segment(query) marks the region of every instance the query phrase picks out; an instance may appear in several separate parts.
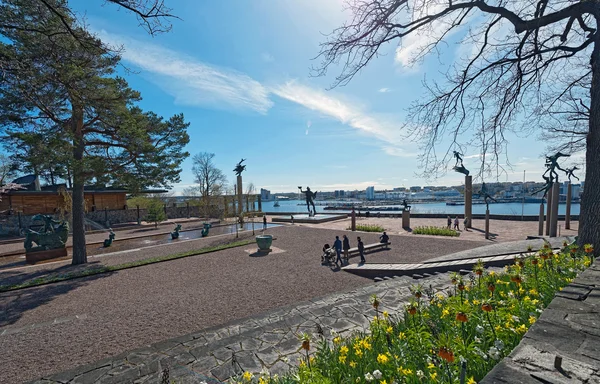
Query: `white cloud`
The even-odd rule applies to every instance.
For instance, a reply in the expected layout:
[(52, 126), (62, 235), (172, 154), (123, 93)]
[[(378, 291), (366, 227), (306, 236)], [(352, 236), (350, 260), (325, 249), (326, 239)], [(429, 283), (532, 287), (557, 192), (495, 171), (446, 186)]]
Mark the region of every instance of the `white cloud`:
[(264, 62), (269, 63), (274, 62), (275, 60), (273, 56), (269, 53), (268, 52), (264, 52), (261, 54), (261, 58)]
[(391, 89), (389, 88), (381, 88), (377, 91), (381, 93), (386, 93), (391, 92)]
[(272, 92), (280, 97), (303, 106), (311, 110), (319, 112), (323, 115), (337, 120), (355, 129), (361, 133), (377, 138), (384, 143), (384, 150), (389, 154), (396, 156), (407, 156), (401, 145), (403, 140), (400, 133), (401, 124), (395, 123), (384, 117), (380, 116), (376, 116), (362, 111), (361, 106), (343, 100), (332, 93), (329, 93), (300, 84), (295, 81), (289, 81), (282, 85), (272, 88)]
[(123, 46), (122, 59), (152, 74), (154, 80), (167, 92), (175, 97), (177, 103), (189, 105), (212, 106), (223, 108), (224, 104), (237, 109), (249, 109), (264, 114), (272, 107), (273, 103), (269, 98), (269, 92), (261, 83), (244, 74), (231, 69), (217, 67), (159, 46), (112, 34), (102, 31), (98, 36), (105, 42), (114, 46)]

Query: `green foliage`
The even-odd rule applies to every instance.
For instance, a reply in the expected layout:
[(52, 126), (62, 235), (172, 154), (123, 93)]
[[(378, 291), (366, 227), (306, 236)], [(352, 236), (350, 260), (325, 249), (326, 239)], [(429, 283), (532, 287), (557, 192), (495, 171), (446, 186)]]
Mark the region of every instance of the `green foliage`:
[[(381, 232), (386, 231), (386, 229), (378, 225), (364, 224), (358, 224), (356, 225), (356, 229), (357, 231), (370, 232)], [(347, 230), (351, 230), (351, 227), (348, 227)]]
[(436, 235), (439, 236), (447, 236), (456, 237), (461, 236), (459, 232), (446, 227), (424, 226), (415, 227), (412, 231), (413, 234)]
[(131, 209), (137, 207), (135, 206), (139, 206), (141, 210), (142, 209), (147, 209), (154, 199), (150, 198), (146, 196), (137, 196), (129, 198), (128, 198), (126, 202), (127, 206)]
[(166, 214), (164, 210), (164, 204), (161, 200), (157, 199), (150, 199), (146, 206), (147, 212), (146, 221), (155, 223), (155, 227), (157, 227), (159, 222), (166, 220), (167, 218)]
[(451, 289), (436, 291), (430, 288), (413, 287), (414, 298), (406, 306), (401, 317), (390, 316), (385, 310), (385, 301), (377, 300), (377, 307), (371, 299), (376, 315), (371, 321), (368, 333), (358, 332), (346, 338), (333, 334), (332, 339), (320, 341), (308, 364), (303, 357), (299, 367), (275, 380), (265, 373), (253, 378), (248, 372), (237, 382), (270, 384), (289, 383), (415, 383), (459, 383), (462, 363), (466, 362), (466, 383), (474, 383), (480, 380), (504, 357), (511, 353), (557, 292), (572, 281), (578, 273), (590, 265), (593, 248), (589, 245), (584, 248), (585, 253), (572, 246), (565, 247), (560, 254), (553, 254), (551, 248), (544, 248), (537, 253), (520, 259), (500, 273), (484, 271), (465, 282), (461, 276), (450, 275)]

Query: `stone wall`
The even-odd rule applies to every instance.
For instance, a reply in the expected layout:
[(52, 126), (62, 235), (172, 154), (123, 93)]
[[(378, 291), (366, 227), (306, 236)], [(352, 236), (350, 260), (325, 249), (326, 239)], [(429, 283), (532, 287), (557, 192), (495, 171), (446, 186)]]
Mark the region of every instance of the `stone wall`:
[[(139, 209), (135, 208), (115, 210), (99, 210), (86, 213), (85, 217), (92, 222), (87, 230), (98, 229), (114, 225), (128, 223), (137, 223), (138, 219), (145, 222), (147, 213), (146, 209)], [(24, 215), (14, 214), (0, 216), (0, 235), (17, 234), (23, 229), (29, 228), (33, 223), (32, 219), (34, 215)], [(200, 206), (164, 206), (168, 219), (195, 217), (203, 217), (203, 209), (201, 213)], [(223, 210), (214, 206), (209, 215), (212, 218), (218, 218), (222, 216)], [(61, 220), (60, 216), (56, 214), (52, 217), (57, 220)]]

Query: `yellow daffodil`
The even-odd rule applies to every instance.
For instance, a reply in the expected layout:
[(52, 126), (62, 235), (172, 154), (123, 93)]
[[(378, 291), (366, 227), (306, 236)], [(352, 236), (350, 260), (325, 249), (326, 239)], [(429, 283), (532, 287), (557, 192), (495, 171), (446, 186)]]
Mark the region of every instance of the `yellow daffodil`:
[(536, 319), (534, 316), (530, 316), (529, 319), (529, 323), (531, 324), (535, 323)]
[(266, 384), (268, 383), (267, 380), (266, 380), (262, 377), (260, 377), (258, 381), (258, 384)]
[(402, 340), (406, 338), (406, 336), (404, 332), (400, 332), (399, 335), (399, 339)]
[(449, 315), (450, 313), (450, 311), (446, 308), (442, 310), (442, 316), (441, 316), (442, 318)]
[(340, 363), (344, 364), (347, 358), (347, 355), (339, 355), (338, 359)]
[(333, 341), (334, 344), (338, 344), (341, 343), (342, 340), (340, 336), (338, 336), (334, 338)]
[(356, 362), (352, 361), (351, 362), (350, 360), (349, 365), (351, 368), (355, 368), (357, 364)]
[(432, 381), (436, 382), (437, 380), (437, 372), (432, 372), (430, 375), (430, 377), (431, 381)]
[(247, 381), (251, 381), (253, 377), (253, 374), (251, 372), (245, 371), (243, 375), (243, 379)]
[(347, 346), (346, 347), (345, 345), (341, 347), (340, 350), (340, 354), (347, 354), (349, 350)]
[(472, 300), (473, 305), (477, 305), (476, 306), (480, 304), (481, 302), (479, 300), (475, 299)]
[(427, 367), (429, 370), (434, 369), (437, 367), (431, 362), (429, 363), (428, 363)]
[(387, 333), (389, 334), (393, 332), (393, 328), (394, 327), (391, 326), (387, 327), (386, 332)]
[(387, 319), (389, 317), (389, 313), (387, 311), (383, 311), (383, 313), (382, 313), (384, 318)]
[(468, 379), (467, 384), (477, 384), (477, 383), (474, 379), (473, 377), (472, 377)]
[(379, 354), (377, 358), (378, 363), (382, 364), (386, 364), (389, 360), (388, 356), (387, 356), (384, 354)]
[(521, 324), (520, 326), (516, 328), (517, 332), (521, 333), (525, 333), (527, 330), (527, 328), (525, 324)]

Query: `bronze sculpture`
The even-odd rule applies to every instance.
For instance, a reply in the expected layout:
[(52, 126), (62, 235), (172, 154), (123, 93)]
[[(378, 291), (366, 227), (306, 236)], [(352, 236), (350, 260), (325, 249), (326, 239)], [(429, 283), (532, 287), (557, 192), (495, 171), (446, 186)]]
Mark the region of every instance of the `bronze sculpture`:
[(247, 159), (242, 158), (238, 164), (236, 166), (233, 171), (235, 172), (237, 176), (240, 176), (242, 172), (246, 169), (246, 165), (242, 165), (242, 163)]
[[(456, 162), (454, 167), (453, 168), (456, 172), (464, 174), (467, 176), (469, 175), (469, 171), (464, 167), (463, 161), (462, 154), (457, 151), (453, 151), (453, 155), (456, 159)], [(458, 165), (459, 163), (460, 161), (460, 166)]]
[(182, 227), (181, 224), (177, 224), (177, 225), (172, 233), (171, 231), (171, 238), (174, 239), (178, 239), (180, 234), (181, 233), (179, 233)]
[(570, 155), (561, 153), (562, 152), (558, 152), (554, 155), (550, 156), (546, 156), (546, 161), (545, 165), (547, 169), (544, 173), (544, 175), (550, 173), (550, 179), (553, 183), (554, 181), (558, 182), (558, 173), (556, 172), (556, 168), (566, 173), (567, 171), (559, 166), (558, 161), (559, 157), (570, 157)]
[(103, 245), (103, 247), (110, 247), (112, 243), (115, 238), (116, 235), (115, 234), (112, 230), (113, 229), (110, 229), (109, 238), (104, 240)]
[[(69, 228), (68, 222), (64, 221), (60, 222), (53, 219), (51, 216), (38, 214), (33, 217), (32, 220), (44, 220), (44, 226), (42, 230), (38, 232), (30, 229), (28, 229), (25, 237), (24, 247), (27, 252), (32, 252), (44, 250), (48, 250), (60, 248), (64, 248), (68, 238)], [(32, 246), (34, 242), (38, 245), (36, 247)]]
[[(317, 192), (312, 192), (308, 186), (306, 188), (308, 189), (305, 191), (303, 191), (301, 186), (297, 187), (299, 188), (300, 192), (305, 194), (306, 201), (307, 207), (309, 214), (309, 216), (314, 215), (312, 216), (316, 215), (316, 210), (315, 205), (313, 200), (316, 196)], [(311, 214), (310, 205), (312, 205), (313, 211)]]
[(496, 202), (496, 198), (495, 200), (487, 191), (487, 189), (485, 185), (485, 181), (484, 183), (483, 181), (481, 189), (479, 193), (480, 197), (483, 195), (486, 206), (486, 210), (490, 211), (489, 210), (489, 200)]
[(408, 204), (406, 200), (406, 198), (405, 200), (404, 198), (402, 203), (403, 209), (401, 210), (409, 212), (411, 208), (411, 205)]
[(579, 181), (580, 179), (576, 176), (574, 175), (574, 171), (580, 169), (576, 166), (571, 167), (573, 168), (567, 168), (565, 171), (569, 180), (570, 183), (571, 181), (571, 177), (573, 177), (577, 179)]

